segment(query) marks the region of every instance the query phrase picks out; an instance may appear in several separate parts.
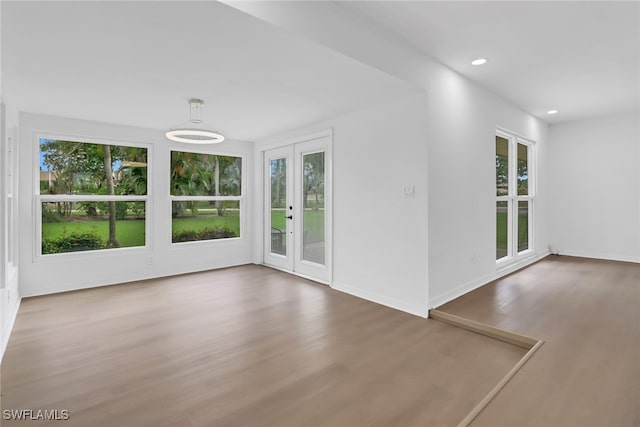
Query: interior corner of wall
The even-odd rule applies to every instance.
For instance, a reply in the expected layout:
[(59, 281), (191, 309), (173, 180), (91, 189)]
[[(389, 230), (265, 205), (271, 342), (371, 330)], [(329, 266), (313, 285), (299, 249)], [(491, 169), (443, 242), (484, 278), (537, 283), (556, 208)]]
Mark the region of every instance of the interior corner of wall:
[(10, 305), (9, 290), (3, 287), (0, 291), (0, 364), (2, 360), (18, 313), (18, 311), (21, 301), (19, 294), (17, 294), (12, 299), (14, 302)]

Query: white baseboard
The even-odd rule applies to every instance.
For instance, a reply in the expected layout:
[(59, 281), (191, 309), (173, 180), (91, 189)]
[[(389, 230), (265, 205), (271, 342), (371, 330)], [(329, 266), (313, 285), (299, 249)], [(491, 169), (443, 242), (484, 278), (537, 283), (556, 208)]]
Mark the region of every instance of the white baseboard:
[(410, 304), (404, 301), (366, 290), (340, 282), (334, 281), (331, 287), (336, 290), (379, 304), (417, 316), (427, 318), (428, 316), (428, 311), (426, 306)]
[(445, 293), (430, 299), (429, 304), (429, 308), (436, 308), (467, 293), (485, 285), (497, 279), (536, 262), (551, 254), (548, 250), (547, 250), (539, 254), (534, 255), (496, 271), (496, 272), (463, 284)]
[(2, 341), (0, 343), (0, 363), (1, 363), (7, 347), (12, 330), (14, 326), (17, 315), (21, 301), (21, 297), (15, 298), (15, 303), (10, 307), (5, 316), (3, 313), (2, 326), (2, 330), (0, 336), (2, 337)]
[(127, 273), (123, 273), (118, 276), (114, 275), (107, 280), (101, 278), (97, 278), (93, 280), (83, 280), (78, 283), (66, 283), (63, 285), (47, 286), (40, 284), (22, 284), (20, 290), (21, 297), (29, 297), (46, 295), (107, 286), (118, 285), (133, 282), (174, 276), (213, 270), (244, 265), (251, 264), (251, 260), (243, 257), (242, 258), (234, 259), (227, 261), (223, 264), (217, 264), (213, 265), (208, 263), (204, 264), (187, 266), (183, 268), (174, 268), (170, 271), (162, 271), (149, 273), (144, 272), (134, 275)]
[(561, 256), (571, 256), (576, 257), (597, 259), (626, 262), (640, 263), (640, 255), (636, 256), (625, 255), (605, 253), (601, 253), (585, 251), (563, 250), (558, 250), (558, 254)]

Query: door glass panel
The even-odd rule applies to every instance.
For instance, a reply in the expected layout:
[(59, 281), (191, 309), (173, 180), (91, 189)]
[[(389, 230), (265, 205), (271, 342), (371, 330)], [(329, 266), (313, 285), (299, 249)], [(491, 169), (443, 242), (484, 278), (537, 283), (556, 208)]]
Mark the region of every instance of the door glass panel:
[(506, 139), (496, 135), (496, 196), (505, 196), (509, 194), (509, 188), (508, 184), (509, 180), (508, 172), (509, 156), (509, 141)]
[(496, 240), (496, 260), (506, 257), (508, 253), (508, 201), (500, 201), (496, 203), (496, 212), (497, 224), (496, 229), (497, 233)]
[(270, 163), (271, 197), (271, 253), (286, 256), (287, 252), (286, 243), (286, 205), (287, 201), (286, 186), (286, 158), (272, 159)]
[(303, 201), (303, 216), (302, 259), (324, 265), (325, 261), (325, 235), (324, 231), (325, 223), (324, 207), (325, 161), (325, 153), (322, 152), (303, 155), (303, 165), (302, 169), (303, 173)]
[(519, 201), (518, 204), (518, 252), (526, 251), (529, 247), (528, 242), (528, 235), (529, 201)]
[(526, 145), (522, 144), (517, 144), (517, 191), (518, 195), (529, 195), (528, 178), (528, 150)]

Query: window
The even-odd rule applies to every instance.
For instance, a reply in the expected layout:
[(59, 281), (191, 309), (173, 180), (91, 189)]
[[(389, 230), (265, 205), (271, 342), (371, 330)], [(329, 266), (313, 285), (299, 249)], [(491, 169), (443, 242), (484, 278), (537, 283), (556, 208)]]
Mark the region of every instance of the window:
[(238, 157), (202, 153), (171, 151), (170, 194), (172, 214), (172, 243), (235, 238), (241, 236), (242, 178), (242, 159)]
[(495, 142), (496, 174), (496, 260), (500, 263), (509, 261), (533, 251), (532, 241), (534, 195), (532, 183), (532, 153), (535, 146), (532, 142), (513, 134), (498, 130)]
[(39, 138), (39, 191), (37, 197), (40, 221), (40, 247), (42, 256), (70, 252), (89, 251), (146, 246), (146, 224), (148, 157), (146, 148), (112, 144), (44, 138)]

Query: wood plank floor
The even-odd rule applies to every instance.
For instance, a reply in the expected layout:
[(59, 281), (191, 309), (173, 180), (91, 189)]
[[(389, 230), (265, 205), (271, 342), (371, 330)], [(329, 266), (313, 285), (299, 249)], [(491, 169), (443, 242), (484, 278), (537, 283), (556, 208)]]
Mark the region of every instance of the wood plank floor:
[(640, 426), (640, 264), (635, 264), (566, 257), (551, 256), (527, 268), (474, 291), (439, 308), (440, 310), (494, 326), (542, 339), (546, 342), (519, 372), (473, 422), (472, 426)]
[(454, 426), (462, 419), (522, 356), (526, 350), (436, 321), (419, 318), (334, 291), (330, 288), (260, 266), (247, 266), (34, 298), (23, 300), (2, 366), (2, 409), (68, 409), (71, 420), (54, 423), (3, 421), (3, 426), (53, 425), (68, 426), (397, 426)]

